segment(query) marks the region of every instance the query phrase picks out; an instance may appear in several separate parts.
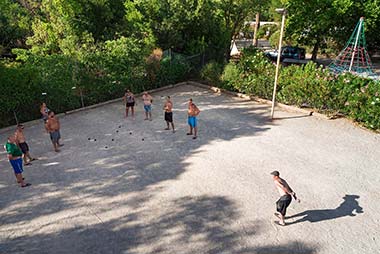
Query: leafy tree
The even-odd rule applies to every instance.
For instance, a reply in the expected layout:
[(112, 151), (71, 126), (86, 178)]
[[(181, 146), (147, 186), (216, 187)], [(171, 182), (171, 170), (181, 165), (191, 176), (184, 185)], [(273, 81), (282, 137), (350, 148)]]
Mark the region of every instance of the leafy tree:
[(20, 4), (10, 0), (0, 0), (0, 54), (4, 53), (9, 52), (11, 48), (16, 47), (24, 47), (25, 38), (29, 34), (30, 30), (30, 17), (27, 11)]
[(327, 42), (332, 39), (342, 46), (348, 39), (361, 16), (367, 17), (366, 21), (367, 26), (366, 33), (369, 46), (374, 47), (378, 46), (380, 37), (378, 31), (380, 24), (379, 6), (380, 0), (363, 0), (359, 1), (353, 0), (327, 0), (313, 1), (291, 0), (285, 0), (284, 3), (289, 13), (287, 23), (286, 36), (291, 37), (299, 43), (313, 47), (312, 54), (312, 59), (316, 59), (318, 50), (327, 46)]

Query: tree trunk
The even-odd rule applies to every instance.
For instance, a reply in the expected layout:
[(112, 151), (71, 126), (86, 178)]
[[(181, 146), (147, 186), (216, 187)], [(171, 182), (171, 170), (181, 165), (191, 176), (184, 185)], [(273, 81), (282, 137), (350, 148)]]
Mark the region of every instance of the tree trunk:
[(315, 61), (317, 58), (318, 51), (320, 46), (320, 41), (318, 38), (317, 41), (314, 45), (312, 52), (312, 55), (311, 60)]
[(258, 45), (258, 41), (257, 36), (258, 30), (260, 26), (260, 13), (256, 13), (256, 20), (254, 30), (253, 42), (253, 46), (257, 47)]

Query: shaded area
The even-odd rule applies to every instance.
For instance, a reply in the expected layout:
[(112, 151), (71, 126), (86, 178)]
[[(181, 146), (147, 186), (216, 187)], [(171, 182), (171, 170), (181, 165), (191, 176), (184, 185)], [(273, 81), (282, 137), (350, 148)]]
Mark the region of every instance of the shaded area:
[(61, 230), (57, 232), (42, 234), (36, 233), (30, 236), (24, 236), (4, 241), (1, 248), (8, 253), (118, 253), (182, 253), (186, 254), (201, 253), (213, 254), (226, 253), (251, 254), (310, 254), (317, 253), (318, 247), (298, 241), (293, 241), (287, 244), (265, 245), (258, 247), (247, 247), (240, 243), (243, 238), (252, 238), (260, 234), (262, 221), (257, 221), (245, 230), (232, 228), (232, 222), (239, 217), (236, 204), (224, 197), (218, 196), (205, 196), (193, 197), (188, 196), (177, 199), (156, 209), (161, 210), (161, 216), (155, 217), (148, 216), (151, 211), (146, 210), (136, 213), (127, 214), (115, 220), (89, 226), (79, 226), (74, 228)]
[(286, 218), (299, 218), (295, 221), (286, 224), (294, 224), (303, 222), (307, 221), (313, 223), (340, 218), (348, 216), (356, 216), (356, 214), (360, 214), (364, 212), (362, 207), (359, 204), (357, 200), (361, 197), (357, 195), (345, 195), (343, 198), (344, 201), (335, 209), (308, 210), (298, 214), (293, 215)]

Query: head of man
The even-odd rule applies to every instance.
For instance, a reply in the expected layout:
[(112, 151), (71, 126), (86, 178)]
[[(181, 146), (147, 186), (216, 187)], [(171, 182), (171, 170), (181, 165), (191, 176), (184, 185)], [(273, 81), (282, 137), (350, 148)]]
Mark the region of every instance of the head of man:
[(53, 111), (49, 111), (48, 115), (50, 119), (51, 118), (54, 118), (55, 117), (55, 113)]
[(17, 130), (21, 131), (22, 129), (23, 131), (24, 127), (22, 124), (18, 124), (17, 126)]
[(170, 101), (171, 97), (169, 96), (167, 96), (166, 100), (167, 98), (167, 101)]
[(15, 143), (16, 141), (16, 139), (14, 135), (10, 135), (9, 137), (8, 135), (8, 142), (11, 143)]
[(278, 179), (280, 175), (279, 171), (275, 171), (271, 172), (271, 174), (272, 175), (274, 180)]

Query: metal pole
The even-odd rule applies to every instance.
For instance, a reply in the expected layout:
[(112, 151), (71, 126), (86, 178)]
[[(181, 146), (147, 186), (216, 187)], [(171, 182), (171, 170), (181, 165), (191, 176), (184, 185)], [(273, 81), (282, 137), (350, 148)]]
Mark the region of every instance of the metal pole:
[(284, 27), (285, 21), (286, 10), (284, 10), (282, 14), (282, 18), (281, 29), (280, 33), (279, 44), (277, 60), (276, 69), (274, 86), (272, 102), (271, 115), (271, 119), (273, 119), (274, 113), (275, 102), (276, 92), (278, 80), (279, 68), (281, 55), (281, 51), (283, 34)]
[(20, 124), (19, 123), (17, 116), (15, 111), (13, 110), (14, 117), (16, 121), (16, 125)]
[(363, 21), (364, 18), (362, 16), (360, 19), (360, 22), (356, 38), (354, 47), (351, 60), (349, 68), (349, 72), (351, 72), (352, 67), (354, 60), (355, 53), (357, 48), (357, 45), (359, 37), (360, 34)]

